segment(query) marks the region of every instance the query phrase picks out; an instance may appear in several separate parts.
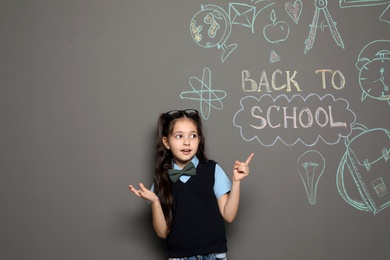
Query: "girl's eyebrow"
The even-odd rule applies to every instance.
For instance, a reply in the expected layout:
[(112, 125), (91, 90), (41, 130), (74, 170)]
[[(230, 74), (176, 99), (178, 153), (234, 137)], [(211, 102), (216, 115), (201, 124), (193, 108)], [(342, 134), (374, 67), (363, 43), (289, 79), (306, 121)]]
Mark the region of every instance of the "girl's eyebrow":
[[(185, 132), (181, 130), (178, 130), (174, 132), (171, 134), (176, 134), (181, 133), (181, 134), (185, 133)], [(190, 131), (187, 133), (199, 133), (195, 130), (194, 131)]]

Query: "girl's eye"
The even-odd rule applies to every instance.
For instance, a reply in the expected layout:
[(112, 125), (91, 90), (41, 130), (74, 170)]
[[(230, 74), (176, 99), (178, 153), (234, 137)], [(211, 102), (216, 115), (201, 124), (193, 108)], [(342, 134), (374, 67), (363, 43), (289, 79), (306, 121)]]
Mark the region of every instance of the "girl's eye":
[(197, 134), (192, 134), (191, 133), (190, 138), (195, 139), (197, 138)]
[(181, 136), (183, 135), (179, 134), (174, 137), (177, 139), (179, 139), (183, 137)]

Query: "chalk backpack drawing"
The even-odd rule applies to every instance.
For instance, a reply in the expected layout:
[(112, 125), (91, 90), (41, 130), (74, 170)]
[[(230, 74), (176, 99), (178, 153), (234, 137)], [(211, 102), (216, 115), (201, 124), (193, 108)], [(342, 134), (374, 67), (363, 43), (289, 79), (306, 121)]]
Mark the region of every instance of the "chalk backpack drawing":
[[(346, 151), (341, 160), (337, 172), (337, 187), (340, 194), (344, 200), (352, 206), (362, 211), (369, 211), (376, 214), (390, 205), (390, 132), (386, 129), (381, 128), (369, 129), (361, 124), (354, 124), (351, 136), (345, 139), (345, 143)], [(350, 197), (353, 187), (345, 185), (345, 175), (349, 171), (356, 186), (362, 200)], [(350, 138), (353, 134), (355, 136)]]

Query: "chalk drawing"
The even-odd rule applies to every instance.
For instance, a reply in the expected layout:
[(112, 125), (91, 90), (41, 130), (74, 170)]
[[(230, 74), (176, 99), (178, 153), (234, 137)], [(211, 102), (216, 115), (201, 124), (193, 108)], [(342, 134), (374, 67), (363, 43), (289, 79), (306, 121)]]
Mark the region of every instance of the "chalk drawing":
[(300, 16), (302, 12), (303, 4), (301, 0), (297, 0), (293, 3), (289, 2), (285, 3), (285, 9), (287, 13), (293, 20), (296, 24), (298, 24), (300, 17)]
[(316, 203), (317, 191), (318, 184), (321, 176), (323, 175), (325, 167), (325, 160), (321, 154), (318, 151), (312, 150), (307, 151), (298, 158), (297, 165), (299, 174), (303, 182), (309, 202), (312, 206)]
[(368, 97), (381, 101), (386, 101), (390, 104), (390, 88), (389, 90), (390, 82), (390, 40), (378, 40), (368, 43), (361, 51), (357, 59), (356, 66), (359, 71), (359, 84), (362, 91), (362, 95), (361, 100), (362, 102)]
[(271, 43), (277, 43), (285, 41), (288, 37), (290, 32), (290, 26), (284, 21), (277, 21), (277, 18), (275, 10), (272, 10), (271, 14), (270, 15), (271, 24), (267, 24), (263, 29), (263, 34), (266, 40)]
[(221, 90), (212, 90), (211, 81), (212, 78), (210, 69), (207, 67), (203, 69), (202, 79), (195, 77), (190, 77), (189, 81), (192, 91), (187, 91), (181, 92), (180, 97), (181, 99), (185, 99), (194, 100), (200, 101), (200, 113), (204, 119), (208, 119), (210, 115), (211, 109), (212, 108), (219, 110), (223, 110), (223, 105), (222, 101), (226, 96), (226, 92)]
[(275, 145), (278, 140), (288, 146), (292, 146), (300, 142), (307, 146), (314, 146), (320, 139), (330, 146), (339, 143), (340, 139), (348, 136), (351, 132), (351, 126), (355, 121), (356, 117), (354, 112), (350, 110), (348, 101), (341, 98), (336, 98), (330, 94), (321, 97), (316, 94), (311, 94), (306, 97), (296, 94), (290, 98), (285, 95), (280, 95), (275, 98), (268, 94), (264, 94), (259, 98), (252, 96), (247, 96), (241, 99), (240, 104), (240, 108), (233, 117), (233, 124), (239, 128), (241, 137), (246, 141), (257, 140), (261, 145), (269, 147)]
[(201, 5), (201, 10), (194, 15), (191, 20), (190, 25), (190, 29), (191, 35), (194, 41), (200, 46), (204, 48), (211, 48), (216, 47), (222, 50), (221, 60), (224, 62), (234, 50), (237, 46), (237, 44), (226, 45), (226, 42), (229, 37), (231, 33), (232, 24), (230, 19), (228, 15), (225, 10), (220, 7), (215, 5), (210, 4), (208, 5)]
[[(369, 129), (361, 124), (357, 123), (353, 125), (353, 132), (350, 137), (345, 139), (345, 145), (346, 151), (343, 156), (338, 167), (336, 178), (337, 188), (342, 198), (349, 204), (359, 210), (371, 212), (376, 214), (390, 206), (390, 134), (389, 130), (382, 128)], [(347, 173), (349, 172), (350, 182), (354, 183), (360, 198), (352, 198), (350, 195), (353, 186), (347, 184)]]
[[(305, 42), (305, 46), (304, 53), (306, 54), (313, 46), (316, 36), (318, 26), (318, 22), (321, 11), (323, 13), (326, 19), (327, 23), (327, 25), (330, 29), (332, 35), (336, 44), (344, 49), (344, 44), (342, 39), (339, 33), (335, 23), (327, 7), (328, 1), (326, 0), (315, 0), (315, 7), (316, 7), (312, 22), (310, 26), (310, 31), (308, 37)], [(324, 28), (324, 25), (321, 25), (321, 28)]]

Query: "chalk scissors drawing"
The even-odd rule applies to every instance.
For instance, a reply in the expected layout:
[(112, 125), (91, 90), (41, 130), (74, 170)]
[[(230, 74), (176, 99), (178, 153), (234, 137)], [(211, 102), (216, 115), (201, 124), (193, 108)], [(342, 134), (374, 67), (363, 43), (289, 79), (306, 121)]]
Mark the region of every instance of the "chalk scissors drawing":
[[(342, 39), (339, 33), (335, 23), (327, 7), (329, 1), (325, 0), (315, 0), (315, 7), (316, 7), (311, 25), (310, 26), (310, 31), (308, 37), (305, 42), (305, 48), (304, 53), (306, 54), (313, 46), (316, 36), (317, 29), (318, 27), (318, 23), (320, 12), (323, 12), (327, 22), (327, 27), (329, 27), (332, 35), (336, 44), (344, 49), (344, 44)], [(322, 23), (321, 28), (324, 28), (324, 25)]]
[[(190, 77), (189, 83), (193, 90), (191, 91), (187, 91), (181, 92), (180, 97), (181, 99), (185, 99), (194, 100), (200, 101), (200, 113), (205, 120), (209, 119), (210, 113), (212, 108), (219, 110), (223, 110), (223, 105), (222, 101), (226, 96), (226, 92), (221, 90), (211, 90), (211, 70), (207, 67), (203, 69), (202, 79), (195, 77)], [(212, 104), (216, 101), (216, 105)]]

